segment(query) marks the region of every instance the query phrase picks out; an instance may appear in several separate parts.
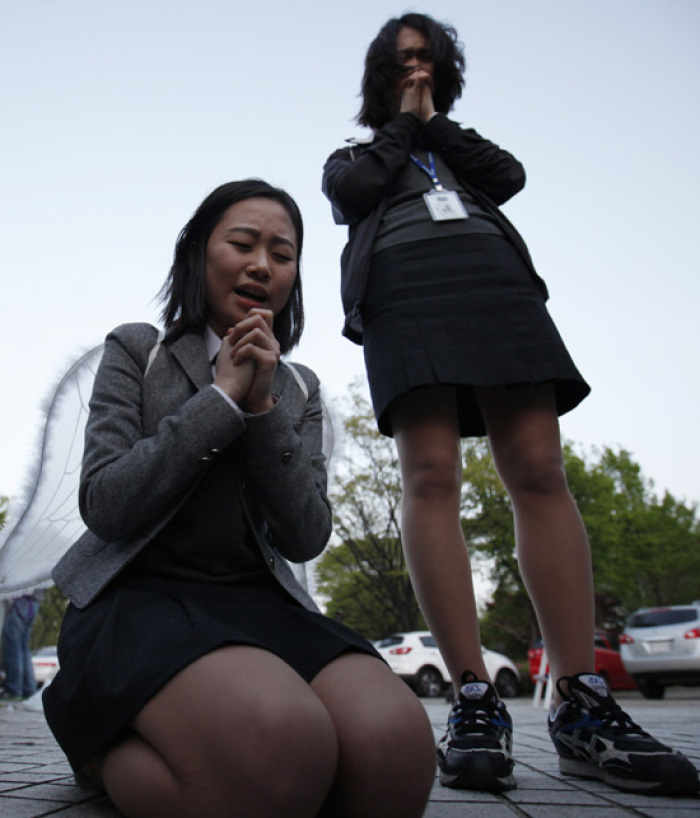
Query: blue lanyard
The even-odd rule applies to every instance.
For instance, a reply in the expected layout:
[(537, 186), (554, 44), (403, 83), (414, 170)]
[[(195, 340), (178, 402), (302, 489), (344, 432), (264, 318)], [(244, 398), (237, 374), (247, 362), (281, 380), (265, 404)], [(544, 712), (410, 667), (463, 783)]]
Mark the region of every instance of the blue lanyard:
[(434, 156), (432, 151), (428, 151), (428, 155), (429, 167), (427, 167), (414, 155), (410, 153), (410, 157), (415, 164), (422, 170), (430, 176), (436, 190), (442, 191), (443, 187), (439, 181), (436, 171)]

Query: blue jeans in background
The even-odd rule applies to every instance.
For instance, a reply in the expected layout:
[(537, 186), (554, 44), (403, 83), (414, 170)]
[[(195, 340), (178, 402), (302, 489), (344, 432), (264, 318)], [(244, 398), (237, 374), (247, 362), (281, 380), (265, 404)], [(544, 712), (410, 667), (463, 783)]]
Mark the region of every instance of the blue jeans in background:
[(32, 625), (39, 606), (32, 597), (22, 597), (14, 601), (5, 619), (2, 631), (2, 664), (5, 674), (4, 686), (6, 693), (12, 696), (27, 698), (34, 694), (37, 689), (29, 647)]

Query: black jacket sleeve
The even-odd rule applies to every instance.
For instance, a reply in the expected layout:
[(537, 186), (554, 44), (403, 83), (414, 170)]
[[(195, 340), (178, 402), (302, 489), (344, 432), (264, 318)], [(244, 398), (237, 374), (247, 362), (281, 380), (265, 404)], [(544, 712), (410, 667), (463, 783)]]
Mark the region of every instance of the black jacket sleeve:
[(485, 194), (496, 205), (501, 205), (524, 187), (526, 177), (523, 165), (508, 152), (481, 136), (473, 129), (464, 129), (442, 114), (437, 114), (424, 127), (414, 115), (402, 112), (391, 122), (375, 132), (374, 140), (369, 144), (343, 148), (333, 153), (326, 162), (323, 173), (323, 191), (331, 202), (336, 223), (352, 225), (360, 221), (376, 208), (407, 161), (420, 134), (430, 148), (437, 152), (461, 181)]
[(474, 129), (464, 129), (443, 115), (437, 114), (423, 128), (422, 135), (430, 148), (440, 155), (454, 173), (457, 178), (485, 194), (497, 205), (501, 205), (522, 189), (525, 184), (525, 172), (522, 164), (509, 153), (490, 141), (481, 137)]
[(402, 112), (391, 122), (375, 132), (374, 140), (367, 146), (343, 148), (333, 153), (324, 166), (322, 189), (332, 204), (334, 218), (337, 224), (355, 224), (376, 208), (407, 161), (421, 127), (420, 121), (412, 114)]

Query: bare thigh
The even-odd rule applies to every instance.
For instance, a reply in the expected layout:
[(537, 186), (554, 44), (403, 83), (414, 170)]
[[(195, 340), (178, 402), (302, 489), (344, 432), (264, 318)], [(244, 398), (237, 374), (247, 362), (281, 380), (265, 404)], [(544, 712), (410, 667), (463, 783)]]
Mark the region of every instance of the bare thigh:
[(204, 656), (182, 670), (149, 701), (133, 722), (134, 735), (113, 749), (104, 759), (103, 780), (109, 793), (126, 816), (220, 816), (275, 815), (283, 804), (287, 815), (313, 815), (324, 801), (336, 772), (337, 744), (333, 723), (319, 697), (303, 679), (274, 654), (249, 646), (226, 646)]
[(461, 482), (461, 449), (455, 392), (454, 388), (445, 386), (433, 386), (410, 391), (393, 402), (390, 409), (393, 432), (401, 465), (404, 492), (421, 496), (437, 494), (444, 498), (445, 493), (458, 493)]
[(514, 388), (500, 387), (478, 388), (476, 392), (485, 422), (490, 446), (497, 470), (512, 498), (515, 502), (521, 493), (549, 494), (567, 491), (561, 446), (560, 433), (553, 388), (550, 383), (536, 386)]

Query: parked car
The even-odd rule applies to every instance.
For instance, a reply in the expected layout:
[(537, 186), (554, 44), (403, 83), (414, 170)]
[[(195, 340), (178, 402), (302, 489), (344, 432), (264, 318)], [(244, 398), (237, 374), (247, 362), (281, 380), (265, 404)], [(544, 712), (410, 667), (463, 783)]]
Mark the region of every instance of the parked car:
[(40, 686), (49, 681), (55, 676), (59, 669), (59, 665), (56, 646), (46, 646), (38, 649), (32, 652), (32, 663), (37, 684)]
[[(419, 696), (434, 697), (441, 695), (451, 683), (450, 674), (429, 630), (393, 634), (374, 643), (376, 648), (392, 669), (412, 687)], [(486, 668), (496, 687), (502, 697), (513, 697), (518, 694), (520, 687), (520, 674), (515, 664), (502, 654), (482, 648)]]
[[(603, 631), (596, 631), (594, 641), (594, 656), (595, 672), (606, 679), (611, 689), (618, 690), (636, 689), (637, 685), (624, 666), (620, 652), (611, 636)], [(537, 637), (528, 653), (529, 672), (532, 682), (536, 683), (540, 668), (543, 643), (541, 637)], [(549, 665), (546, 665), (546, 673), (549, 673)]]
[(630, 616), (620, 638), (622, 659), (627, 670), (633, 677), (644, 696), (653, 699), (659, 699), (664, 696), (666, 686), (675, 685), (695, 686), (700, 685), (700, 600), (691, 604), (657, 608), (640, 609)]

